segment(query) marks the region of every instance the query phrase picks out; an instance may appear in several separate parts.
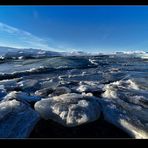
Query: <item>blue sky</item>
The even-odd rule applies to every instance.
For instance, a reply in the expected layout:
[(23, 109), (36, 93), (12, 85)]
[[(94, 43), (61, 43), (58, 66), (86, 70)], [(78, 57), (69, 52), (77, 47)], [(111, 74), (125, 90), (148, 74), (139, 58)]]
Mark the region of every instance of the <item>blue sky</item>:
[(79, 50), (89, 52), (107, 52), (137, 50), (148, 51), (148, 6), (0, 6), (0, 46), (6, 46), (26, 48), (34, 48), (50, 50), (59, 51), (72, 51)]

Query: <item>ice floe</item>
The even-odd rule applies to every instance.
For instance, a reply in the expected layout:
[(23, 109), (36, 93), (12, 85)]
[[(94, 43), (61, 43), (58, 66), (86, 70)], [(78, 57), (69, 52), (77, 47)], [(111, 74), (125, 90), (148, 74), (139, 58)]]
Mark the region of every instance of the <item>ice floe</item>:
[(105, 85), (104, 89), (105, 91), (102, 95), (103, 99), (101, 99), (101, 103), (103, 107), (102, 109), (103, 109), (104, 116), (106, 120), (114, 124), (122, 129), (131, 135), (132, 137), (137, 138), (148, 138), (148, 115), (147, 117), (148, 111), (148, 93), (143, 90), (139, 89), (138, 85), (133, 81), (129, 79), (130, 80), (122, 80)]
[(14, 99), (22, 101), (31, 102), (36, 102), (40, 100), (42, 98), (38, 96), (31, 96), (28, 94), (24, 92), (21, 92), (13, 91), (9, 93), (4, 97), (4, 100), (10, 100)]
[(36, 123), (38, 122), (40, 118), (37, 112), (36, 112), (28, 105), (23, 103), (16, 100), (7, 100), (9, 101), (4, 101), (0, 102), (0, 138), (27, 138), (31, 132)]
[(97, 120), (100, 116), (100, 106), (96, 99), (97, 98), (91, 97), (93, 96), (82, 95), (74, 93), (67, 93), (69, 94), (64, 94), (62, 95), (44, 99), (35, 103), (35, 110), (40, 113), (41, 117), (42, 117), (45, 119), (51, 119), (66, 126), (77, 126), (85, 123), (90, 122)]

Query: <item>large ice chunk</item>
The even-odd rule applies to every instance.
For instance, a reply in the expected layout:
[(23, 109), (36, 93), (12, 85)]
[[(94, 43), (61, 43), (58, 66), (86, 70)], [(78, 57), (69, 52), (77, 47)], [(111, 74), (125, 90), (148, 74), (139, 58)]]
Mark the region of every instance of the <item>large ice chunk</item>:
[(105, 85), (104, 90), (106, 91), (101, 96), (105, 98), (99, 100), (102, 106), (103, 113), (106, 120), (110, 122), (119, 127), (125, 131), (130, 135), (135, 138), (148, 138), (148, 93), (144, 90), (139, 88), (139, 87), (133, 80), (129, 79), (130, 80), (122, 80), (118, 81)]
[(38, 96), (31, 96), (28, 94), (24, 92), (21, 92), (13, 91), (9, 93), (4, 97), (4, 100), (10, 100), (14, 99), (22, 101), (33, 102), (39, 101), (41, 98)]
[(35, 106), (35, 110), (39, 112), (42, 118), (43, 117), (45, 119), (51, 119), (65, 126), (75, 126), (80, 125), (85, 123), (94, 121), (100, 117), (100, 106), (96, 98), (92, 96), (83, 95), (74, 93), (67, 93), (69, 94), (64, 94), (59, 96), (51, 97), (52, 98), (43, 99), (40, 101), (36, 102)]
[(18, 101), (14, 100), (7, 100), (9, 101), (4, 101), (0, 102), (0, 138), (24, 138), (28, 137), (32, 130), (35, 125), (40, 118), (37, 112), (36, 112), (28, 105)]

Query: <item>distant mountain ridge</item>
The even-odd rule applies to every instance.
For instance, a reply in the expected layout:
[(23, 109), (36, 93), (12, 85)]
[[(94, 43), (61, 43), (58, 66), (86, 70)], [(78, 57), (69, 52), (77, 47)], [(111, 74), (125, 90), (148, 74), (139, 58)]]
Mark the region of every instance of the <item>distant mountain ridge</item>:
[(32, 58), (38, 58), (54, 56), (83, 56), (100, 55), (112, 55), (124, 57), (126, 56), (139, 57), (148, 57), (148, 52), (140, 51), (134, 51), (130, 52), (132, 51), (126, 52), (116, 52), (113, 54), (94, 53), (89, 53), (81, 51), (62, 52), (50, 51), (45, 50), (41, 49), (25, 48), (27, 49), (23, 48), (18, 48), (8, 47), (4, 47), (0, 46), (0, 59), (9, 58), (7, 59), (11, 58), (15, 59)]
[(83, 56), (88, 55), (90, 54), (80, 51), (66, 52), (62, 52), (50, 51), (39, 49), (27, 48), (29, 49), (25, 48), (27, 49), (20, 48), (4, 47), (0, 46), (0, 55), (1, 57), (12, 58), (30, 58), (35, 57), (33, 58), (43, 57), (58, 56)]
[(39, 57), (54, 56), (61, 56), (61, 54), (59, 52), (49, 51), (44, 50), (40, 49), (35, 49), (31, 48), (25, 49), (18, 48), (4, 47), (0, 47), (0, 56), (3, 56), (9, 58), (13, 58), (11, 57), (18, 58), (20, 57), (24, 58), (22, 57), (26, 58), (29, 57), (27, 58), (32, 57)]

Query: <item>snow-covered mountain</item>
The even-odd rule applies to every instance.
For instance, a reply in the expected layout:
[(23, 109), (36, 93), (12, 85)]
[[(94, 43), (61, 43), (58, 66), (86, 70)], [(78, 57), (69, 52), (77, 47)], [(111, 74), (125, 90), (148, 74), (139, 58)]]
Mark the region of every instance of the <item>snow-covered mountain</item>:
[(9, 47), (4, 47), (0, 46), (0, 55), (3, 56), (9, 52), (18, 52), (20, 49)]
[(8, 47), (0, 47), (0, 55), (1, 57), (10, 58), (30, 58), (31, 56), (31, 58), (35, 57), (33, 58), (41, 57), (56, 56), (61, 56), (61, 53), (60, 52), (48, 51), (43, 50), (39, 49), (31, 49), (33, 48), (25, 49), (14, 48)]
[(62, 55), (65, 56), (84, 56), (91, 55), (91, 54), (86, 52), (80, 51), (73, 51), (71, 52), (63, 52)]
[[(0, 59), (8, 58), (9, 59), (15, 59), (32, 58), (39, 58), (43, 57), (58, 56), (89, 56), (93, 55), (94, 56), (98, 55), (99, 56), (104, 55), (103, 53), (89, 53), (81, 51), (62, 52), (49, 51), (40, 49), (34, 49), (30, 48), (26, 49), (16, 48), (8, 47), (4, 47), (0, 46)], [(113, 54), (104, 54), (107, 55), (108, 55), (120, 57), (135, 57), (144, 58), (148, 59), (148, 52), (140, 51), (130, 51), (126, 52), (125, 51), (121, 52), (116, 52)]]
[(148, 59), (148, 52), (140, 51), (128, 51), (126, 52), (116, 52), (115, 55), (121, 57), (130, 57), (137, 58)]
[(40, 49), (33, 49), (31, 48), (27, 49), (23, 49), (8, 47), (0, 47), (0, 57), (1, 59), (6, 58), (14, 58), (12, 59), (20, 58), (18, 59), (27, 58), (38, 58), (42, 57), (57, 56), (82, 56), (91, 55), (91, 54), (80, 51), (66, 52), (62, 52), (48, 51)]

